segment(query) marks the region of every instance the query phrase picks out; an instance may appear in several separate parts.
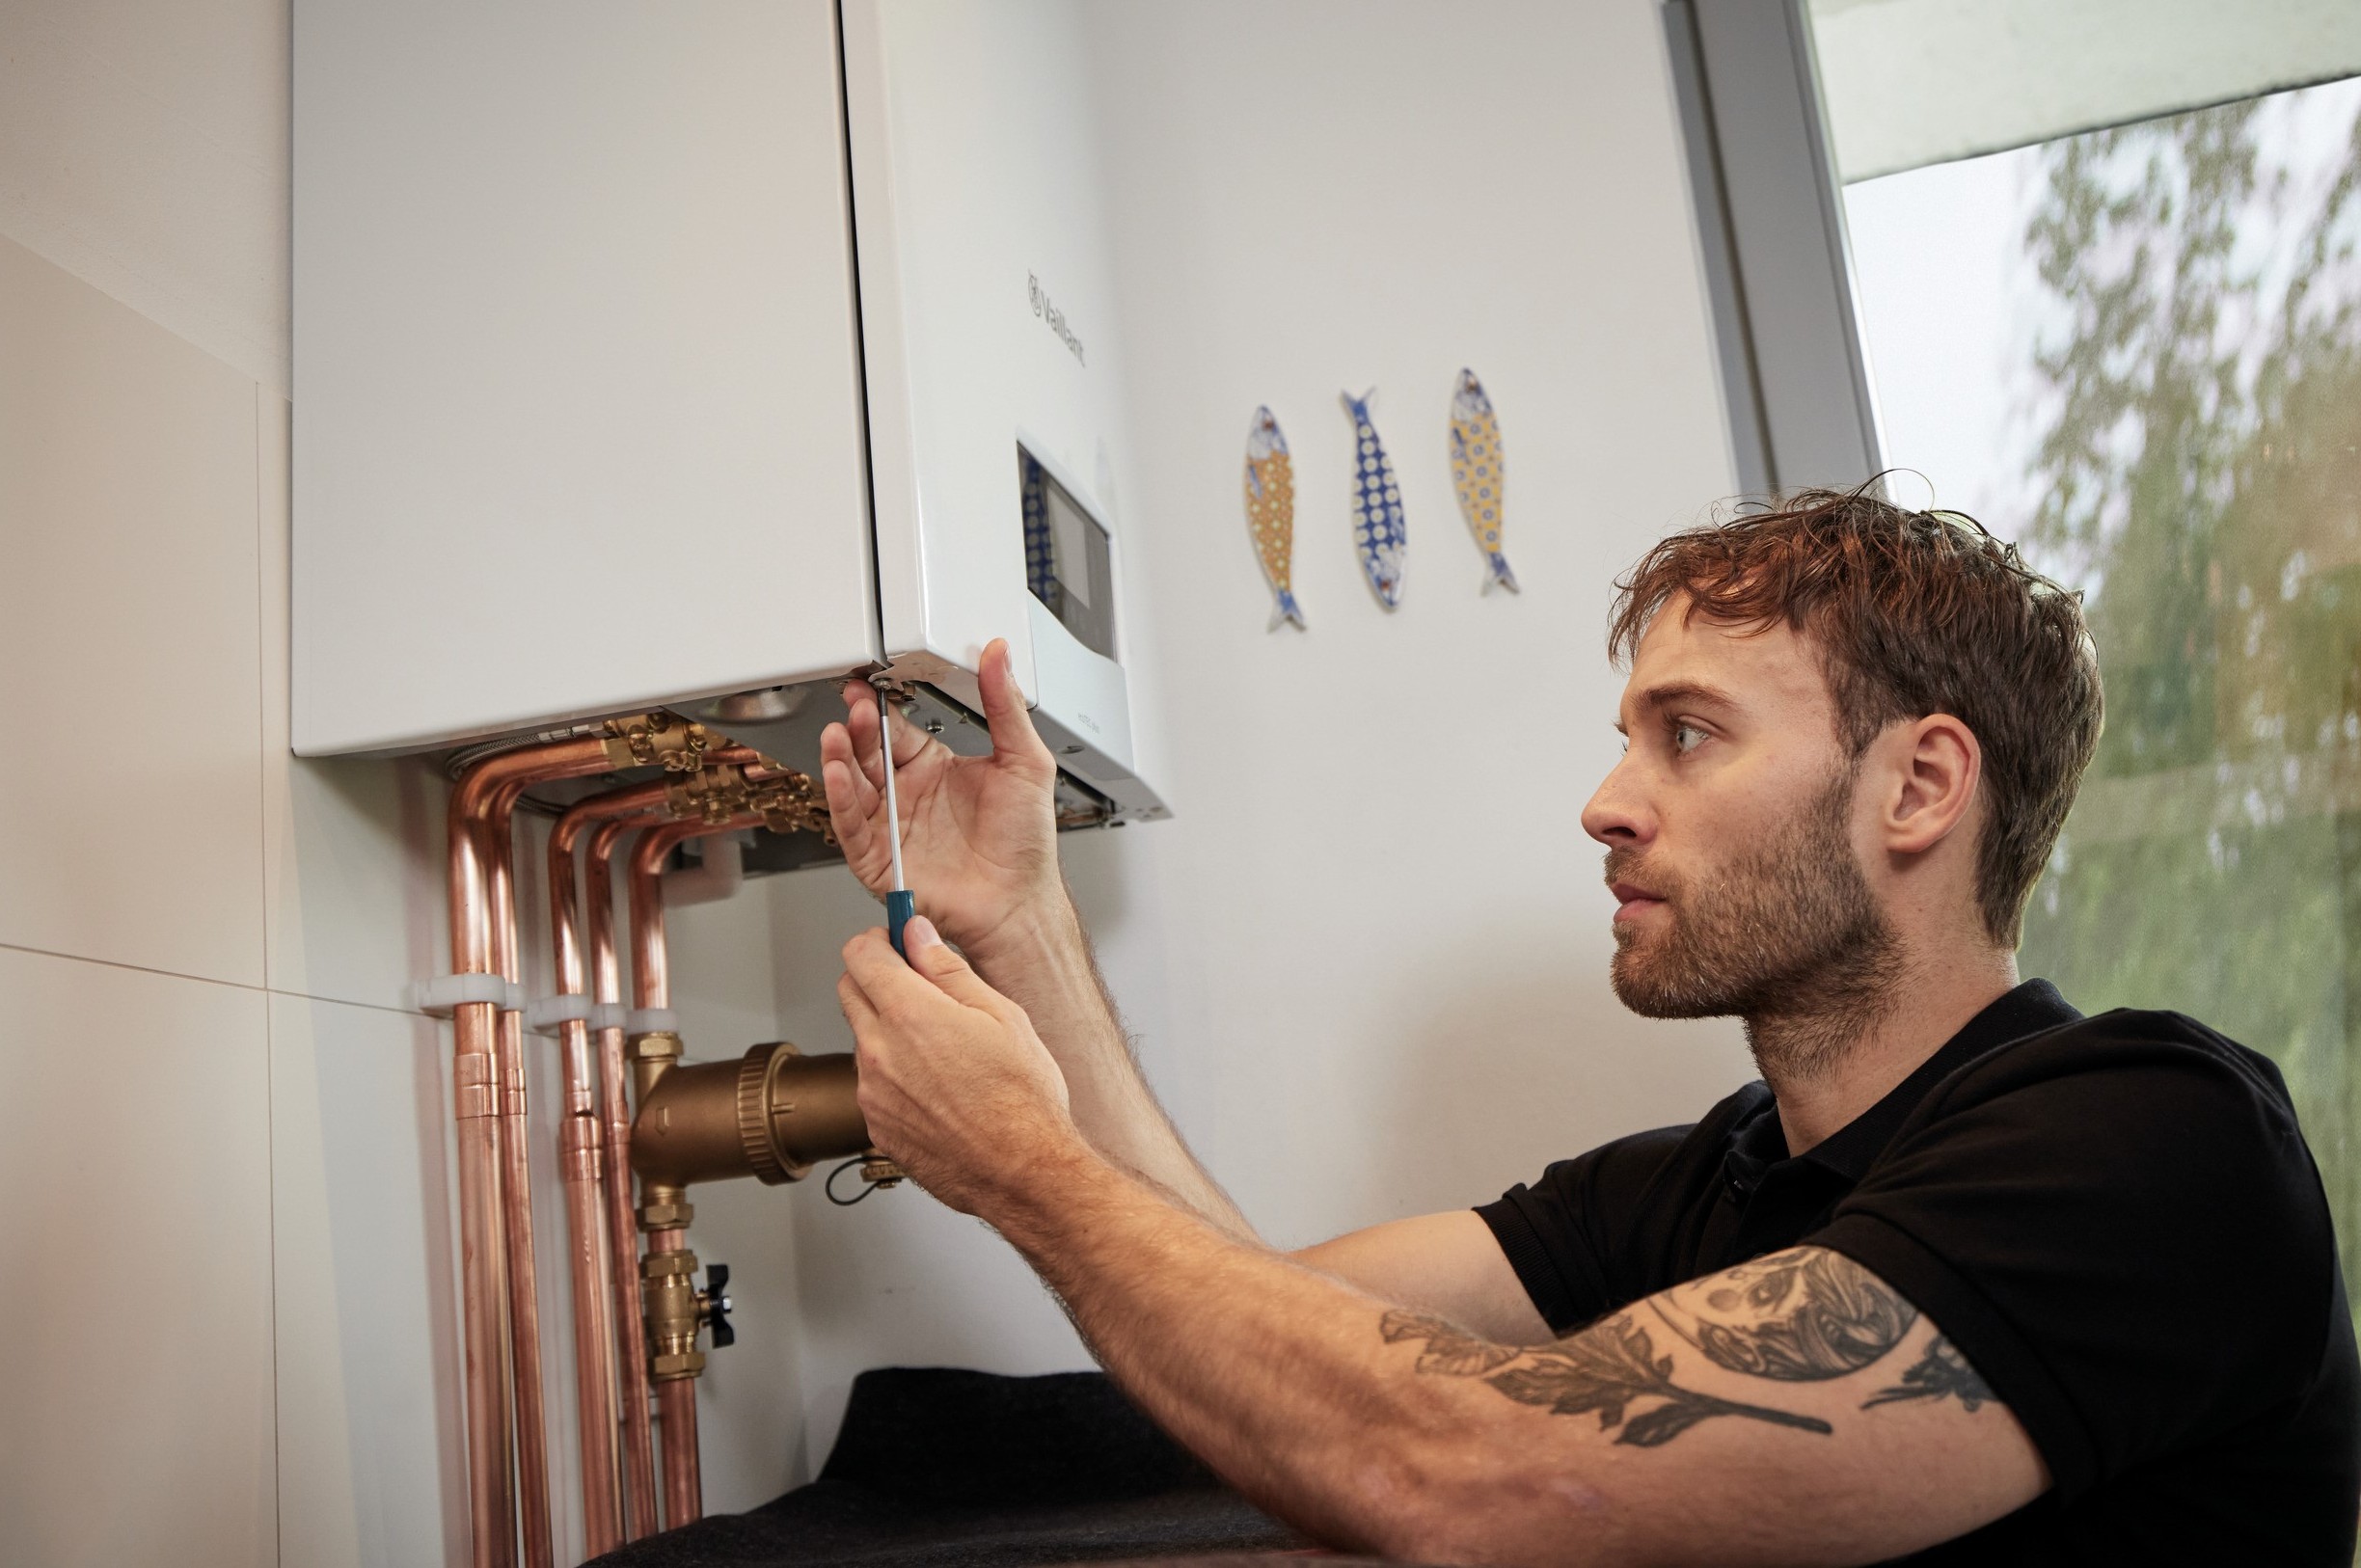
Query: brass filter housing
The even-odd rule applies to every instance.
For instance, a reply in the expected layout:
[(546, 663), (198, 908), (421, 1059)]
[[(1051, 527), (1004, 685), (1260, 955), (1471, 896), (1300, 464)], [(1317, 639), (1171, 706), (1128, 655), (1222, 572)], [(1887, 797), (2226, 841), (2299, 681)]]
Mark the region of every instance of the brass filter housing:
[(770, 1185), (802, 1178), (819, 1162), (863, 1154), (871, 1145), (857, 1102), (855, 1060), (849, 1052), (805, 1057), (790, 1043), (782, 1041), (752, 1046), (740, 1060), (672, 1067), (643, 1095), (633, 1127), (631, 1164), (645, 1182), (674, 1186), (751, 1176)]

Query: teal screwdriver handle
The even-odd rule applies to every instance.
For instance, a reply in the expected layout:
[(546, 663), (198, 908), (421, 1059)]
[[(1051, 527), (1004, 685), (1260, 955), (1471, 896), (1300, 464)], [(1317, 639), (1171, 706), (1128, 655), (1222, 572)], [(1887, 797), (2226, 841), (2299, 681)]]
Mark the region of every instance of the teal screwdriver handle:
[(896, 952), (907, 960), (908, 956), (905, 945), (905, 928), (914, 914), (914, 893), (906, 890), (888, 891), (885, 897), (889, 939)]

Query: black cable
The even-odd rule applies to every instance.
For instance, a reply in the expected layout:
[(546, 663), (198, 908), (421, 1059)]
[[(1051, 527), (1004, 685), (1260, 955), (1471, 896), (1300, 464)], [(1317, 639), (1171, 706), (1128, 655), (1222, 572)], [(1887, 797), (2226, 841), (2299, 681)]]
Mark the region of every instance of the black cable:
[(847, 1170), (862, 1166), (868, 1162), (868, 1155), (848, 1159), (832, 1170), (824, 1181), (824, 1194), (830, 1203), (838, 1206), (853, 1206), (878, 1190), (879, 1183), (869, 1182), (856, 1197), (848, 1199), (838, 1197), (833, 1190), (836, 1179)]

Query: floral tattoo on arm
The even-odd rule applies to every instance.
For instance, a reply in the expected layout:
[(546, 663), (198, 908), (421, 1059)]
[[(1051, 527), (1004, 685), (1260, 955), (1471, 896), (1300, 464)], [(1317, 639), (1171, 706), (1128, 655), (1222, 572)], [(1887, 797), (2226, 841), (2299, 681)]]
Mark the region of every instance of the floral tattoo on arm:
[[(1644, 1304), (1659, 1323), (1721, 1368), (1773, 1382), (1819, 1382), (1860, 1372), (1893, 1351), (1920, 1317), (1915, 1308), (1869, 1271), (1834, 1251), (1805, 1247), (1774, 1254), (1665, 1292)], [(1734, 1417), (1822, 1435), (1833, 1428), (1818, 1417), (1707, 1394), (1675, 1382), (1673, 1356), (1660, 1354), (1639, 1306), (1613, 1313), (1575, 1336), (1549, 1345), (1514, 1348), (1478, 1338), (1434, 1316), (1396, 1309), (1379, 1325), (1387, 1343), (1419, 1342), (1418, 1373), (1477, 1378), (1509, 1398), (1561, 1415), (1595, 1414), (1619, 1444), (1658, 1447), (1710, 1418)], [(1970, 1414), (1995, 1395), (1948, 1341), (1937, 1335), (1919, 1361), (1861, 1407), (1956, 1396)]]
[[(1660, 1446), (1705, 1419), (1721, 1416), (1741, 1417), (1824, 1435), (1833, 1430), (1829, 1423), (1813, 1417), (1720, 1398), (1679, 1387), (1672, 1379), (1673, 1359), (1657, 1356), (1648, 1331), (1627, 1311), (1614, 1314), (1574, 1338), (1551, 1346), (1512, 1348), (1474, 1338), (1438, 1318), (1398, 1310), (1386, 1313), (1380, 1329), (1387, 1341), (1424, 1340), (1416, 1369), (1423, 1373), (1481, 1377), (1491, 1388), (1523, 1404), (1545, 1407), (1558, 1416), (1597, 1412), (1601, 1430), (1617, 1430), (1616, 1443), (1641, 1446)], [(1634, 1416), (1632, 1405), (1654, 1400), (1653, 1407)]]
[(1900, 1381), (1864, 1402), (1862, 1409), (1911, 1400), (1938, 1401), (1947, 1397), (1957, 1397), (1967, 1412), (1973, 1413), (1995, 1396), (1990, 1387), (1944, 1336), (1937, 1335), (1930, 1340), (1923, 1357), (1901, 1375)]

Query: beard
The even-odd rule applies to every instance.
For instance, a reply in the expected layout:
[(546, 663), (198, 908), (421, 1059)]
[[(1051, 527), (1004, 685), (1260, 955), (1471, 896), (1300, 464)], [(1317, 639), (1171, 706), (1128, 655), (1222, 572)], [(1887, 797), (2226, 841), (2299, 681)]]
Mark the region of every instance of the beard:
[(1785, 825), (1723, 869), (1689, 883), (1649, 869), (1641, 849), (1620, 846), (1606, 857), (1607, 880), (1630, 879), (1664, 900), (1669, 928), (1648, 936), (1619, 922), (1610, 978), (1619, 1001), (1642, 1017), (1676, 1018), (1737, 1015), (1745, 1021), (1750, 1048), (1767, 1076), (1810, 1077), (1828, 1069), (1891, 1004), (1903, 970), (1898, 946), (1860, 868), (1846, 832), (1856, 770), (1847, 766)]

